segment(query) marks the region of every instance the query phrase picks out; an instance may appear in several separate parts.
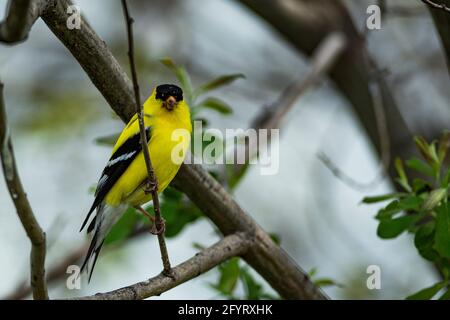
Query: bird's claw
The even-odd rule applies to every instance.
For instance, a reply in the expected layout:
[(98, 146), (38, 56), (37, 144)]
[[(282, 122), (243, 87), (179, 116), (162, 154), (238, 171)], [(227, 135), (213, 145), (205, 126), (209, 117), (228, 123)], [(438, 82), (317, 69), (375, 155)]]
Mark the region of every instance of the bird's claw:
[(157, 227), (157, 223), (158, 222), (154, 221), (150, 230), (150, 233), (154, 235), (160, 235), (164, 233), (165, 231), (165, 219), (161, 218), (161, 224), (159, 228)]

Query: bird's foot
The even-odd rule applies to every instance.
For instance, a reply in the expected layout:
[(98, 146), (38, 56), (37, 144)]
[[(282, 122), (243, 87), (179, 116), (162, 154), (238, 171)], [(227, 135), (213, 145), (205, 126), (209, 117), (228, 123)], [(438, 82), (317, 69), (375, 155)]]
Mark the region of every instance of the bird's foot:
[(157, 192), (157, 183), (153, 181), (148, 181), (145, 186), (144, 189), (144, 194), (148, 195), (149, 194), (153, 194)]
[(152, 226), (150, 230), (150, 233), (154, 235), (160, 235), (164, 233), (165, 231), (165, 219), (161, 218), (160, 224), (161, 225), (157, 226), (157, 222), (155, 218), (153, 216), (154, 220)]

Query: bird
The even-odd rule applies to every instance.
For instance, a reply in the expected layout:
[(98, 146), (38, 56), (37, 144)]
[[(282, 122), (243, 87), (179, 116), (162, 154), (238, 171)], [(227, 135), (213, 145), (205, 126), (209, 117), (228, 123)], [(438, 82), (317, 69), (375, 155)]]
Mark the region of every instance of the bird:
[[(123, 130), (112, 149), (112, 153), (101, 175), (96, 188), (94, 201), (81, 227), (80, 232), (85, 228), (93, 212), (97, 212), (90, 222), (87, 229), (88, 234), (94, 232), (80, 272), (87, 270), (89, 274), (88, 282), (90, 282), (98, 256), (107, 235), (113, 226), (124, 214), (128, 207), (132, 207), (152, 218), (141, 206), (153, 199), (146, 189), (148, 184), (148, 173), (140, 140), (139, 116), (135, 113)], [(189, 107), (183, 98), (183, 92), (181, 88), (173, 84), (162, 84), (155, 87), (150, 96), (143, 105), (143, 116), (150, 158), (157, 184), (158, 194), (165, 190), (178, 171), (189, 147), (192, 128)], [(174, 149), (181, 160), (174, 161)]]

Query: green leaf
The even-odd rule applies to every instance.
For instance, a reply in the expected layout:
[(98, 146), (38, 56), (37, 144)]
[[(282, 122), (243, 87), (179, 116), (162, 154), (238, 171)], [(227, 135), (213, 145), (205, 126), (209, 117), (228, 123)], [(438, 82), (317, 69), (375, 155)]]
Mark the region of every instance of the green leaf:
[(245, 268), (241, 270), (241, 279), (244, 285), (244, 289), (246, 293), (246, 299), (249, 300), (259, 300), (263, 298), (263, 294), (262, 285), (256, 282), (256, 281), (246, 268)]
[(398, 200), (393, 200), (395, 201), (390, 202), (386, 207), (380, 210), (379, 211), (376, 216), (375, 218), (379, 220), (390, 218), (397, 213), (401, 212), (403, 209), (400, 207), (399, 202)]
[(435, 175), (433, 168), (427, 163), (417, 158), (414, 157), (406, 161), (406, 166), (423, 174), (430, 177), (434, 177)]
[(446, 285), (445, 282), (441, 282), (434, 284), (434, 285), (421, 290), (411, 295), (406, 298), (408, 300), (429, 300), (431, 299)]
[(380, 202), (388, 200), (394, 198), (398, 198), (403, 196), (405, 194), (401, 193), (390, 193), (392, 194), (379, 195), (381, 196), (364, 197), (362, 201), (363, 203), (368, 204)]
[(377, 230), (377, 234), (380, 238), (387, 239), (395, 238), (396, 237), (409, 228), (416, 218), (416, 217), (412, 215), (403, 216), (398, 218), (392, 219), (385, 219), (381, 220), (378, 226)]
[(308, 274), (310, 278), (312, 278), (316, 275), (318, 271), (317, 267), (313, 267), (309, 272), (308, 270)]
[(229, 74), (231, 75), (226, 75), (220, 76), (200, 86), (194, 90), (193, 96), (196, 97), (205, 93), (226, 85), (227, 85), (240, 78), (244, 78), (246, 77), (242, 74)]
[(324, 287), (335, 286), (341, 288), (342, 288), (345, 286), (340, 283), (339, 283), (332, 279), (328, 278), (322, 278), (313, 281), (316, 286), (320, 287)]
[(395, 180), (406, 190), (406, 191), (411, 192), (411, 188), (408, 182), (408, 180), (405, 172), (403, 166), (403, 164), (400, 158), (396, 158), (395, 161), (395, 167), (397, 172), (399, 176), (399, 178)]
[(450, 167), (449, 167), (446, 172), (443, 179), (442, 180), (441, 187), (443, 188), (447, 188), (449, 186), (450, 178)]
[(433, 144), (429, 145), (426, 140), (423, 137), (417, 136), (414, 139), (414, 140), (418, 149), (425, 160), (430, 164), (438, 162), (438, 159), (435, 148), (435, 144)]
[(445, 130), (441, 137), (439, 141), (438, 152), (438, 158), (440, 163), (443, 163), (447, 154), (448, 150), (450, 146), (450, 131), (446, 130)]
[(279, 234), (275, 233), (269, 233), (270, 238), (277, 244), (280, 245), (281, 243), (281, 236)]
[(439, 299), (440, 300), (450, 300), (450, 289), (446, 289), (448, 290), (440, 296)]
[(435, 243), (434, 247), (439, 254), (443, 257), (450, 258), (450, 213), (448, 209), (448, 202), (444, 202), (435, 210), (437, 215), (436, 220), (436, 224)]
[(445, 198), (447, 194), (447, 190), (445, 189), (440, 188), (440, 189), (433, 190), (433, 191), (429, 193), (423, 204), (422, 209), (428, 211), (433, 209)]
[(127, 239), (134, 229), (134, 228), (139, 220), (139, 218), (137, 214), (133, 208), (129, 208), (117, 223), (113, 226), (111, 230), (108, 234), (105, 240), (104, 244), (107, 245), (112, 245), (110, 244), (121, 242)]
[(234, 290), (236, 286), (239, 279), (240, 273), (239, 258), (233, 258), (228, 261), (224, 263), (222, 263), (219, 267), (220, 276), (218, 284), (214, 284), (213, 287), (225, 296), (232, 296)]
[(433, 248), (434, 244), (435, 230), (435, 221), (431, 221), (419, 227), (415, 235), (414, 239), (414, 243), (420, 255), (426, 259), (430, 261), (435, 261), (439, 256), (435, 249)]
[(377, 215), (375, 219), (382, 220), (388, 218), (392, 218), (396, 214), (402, 211), (408, 211), (412, 210), (415, 211), (419, 211), (423, 202), (423, 199), (417, 196), (409, 196), (399, 200), (395, 200), (388, 204), (385, 208), (380, 210)]
[(221, 100), (216, 98), (210, 97), (199, 103), (199, 107), (202, 107), (210, 109), (218, 112), (225, 115), (232, 114), (233, 111), (231, 107), (227, 104)]

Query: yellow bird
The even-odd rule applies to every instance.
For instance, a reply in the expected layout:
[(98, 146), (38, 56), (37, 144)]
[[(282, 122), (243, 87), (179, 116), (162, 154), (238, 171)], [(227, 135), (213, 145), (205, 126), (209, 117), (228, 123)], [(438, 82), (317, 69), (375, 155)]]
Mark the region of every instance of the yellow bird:
[[(144, 192), (148, 176), (140, 141), (139, 121), (136, 114), (122, 131), (112, 151), (112, 154), (103, 171), (96, 188), (95, 199), (82, 225), (80, 232), (85, 226), (95, 209), (97, 213), (88, 226), (87, 233), (94, 232), (82, 269), (83, 270), (91, 264), (89, 275), (90, 280), (97, 258), (105, 238), (113, 226), (122, 216), (130, 205), (144, 213), (141, 205), (151, 200), (151, 195)], [(189, 108), (183, 99), (183, 92), (177, 85), (163, 84), (155, 88), (143, 107), (144, 122), (147, 136), (150, 158), (157, 182), (159, 194), (164, 190), (175, 176), (179, 168), (189, 146), (192, 129)]]

